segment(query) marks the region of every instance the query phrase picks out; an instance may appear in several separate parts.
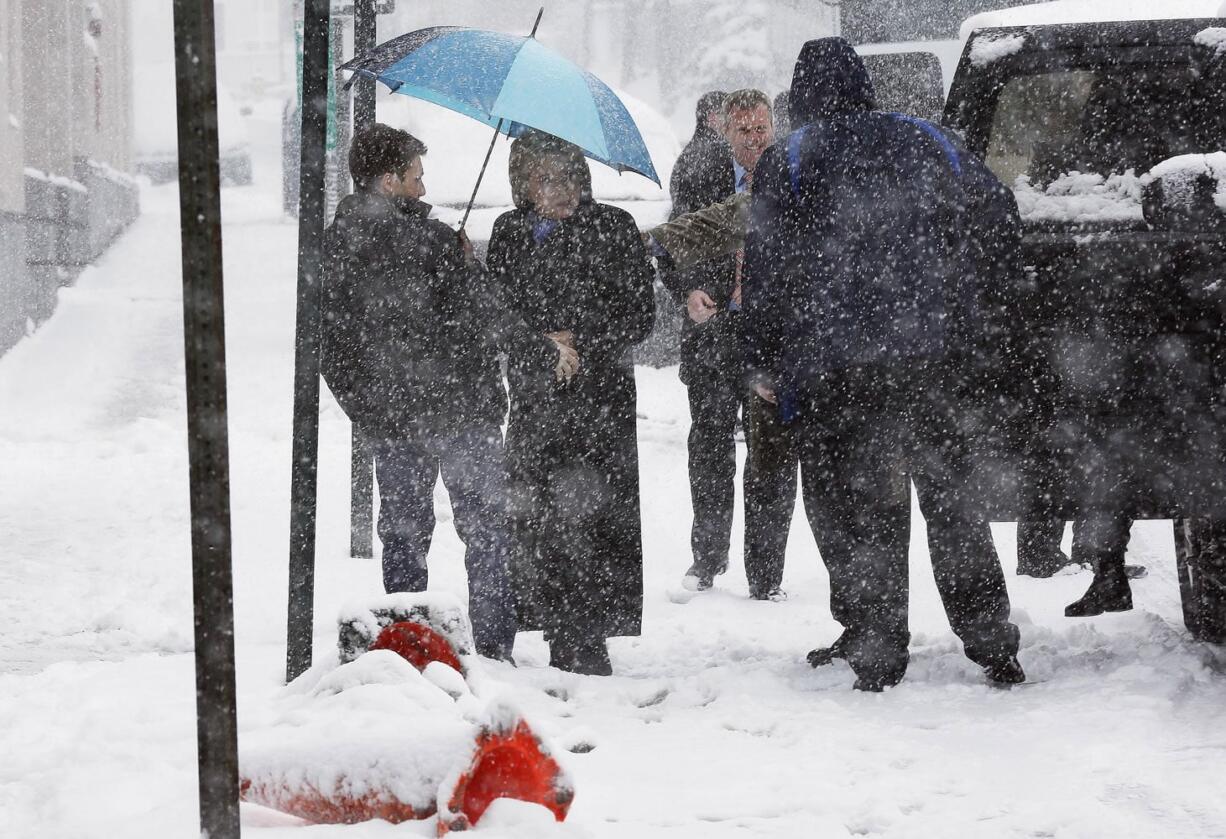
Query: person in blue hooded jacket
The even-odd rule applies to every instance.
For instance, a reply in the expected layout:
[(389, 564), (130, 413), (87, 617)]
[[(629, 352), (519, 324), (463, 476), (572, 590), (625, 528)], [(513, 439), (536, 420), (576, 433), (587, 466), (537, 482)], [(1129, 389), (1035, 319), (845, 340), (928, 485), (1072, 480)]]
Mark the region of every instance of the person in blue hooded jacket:
[(902, 680), (908, 663), (908, 562), (910, 482), (914, 481), (925, 520), (934, 575), (949, 619), (967, 654), (996, 683), (1018, 683), (1026, 678), (1016, 658), (1019, 637), (988, 523), (966, 492), (969, 472), (956, 394), (987, 326), (977, 282), (1014, 269), (1020, 225), (1013, 195), (952, 136), (922, 119), (876, 111), (872, 82), (862, 61), (842, 38), (806, 42), (796, 64), (789, 98), (793, 132), (766, 152), (758, 166), (745, 261), (745, 350), (751, 384), (761, 397), (778, 401), (798, 440), (805, 508), (831, 581), (831, 609), (845, 631), (833, 645), (808, 654), (813, 667), (844, 657), (857, 674), (856, 689), (881, 690)]

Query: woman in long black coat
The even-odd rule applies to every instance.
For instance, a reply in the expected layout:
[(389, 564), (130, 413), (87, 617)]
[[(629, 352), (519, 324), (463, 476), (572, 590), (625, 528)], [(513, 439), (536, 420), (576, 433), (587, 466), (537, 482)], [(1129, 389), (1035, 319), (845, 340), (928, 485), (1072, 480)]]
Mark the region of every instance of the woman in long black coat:
[(591, 201), (590, 172), (577, 148), (548, 135), (534, 134), (518, 139), (512, 149), (511, 177), (517, 208), (496, 219), (486, 260), (493, 276), (505, 286), (506, 298), (532, 328), (572, 343), (580, 358), (580, 372), (567, 382), (542, 382), (527, 359), (509, 358), (510, 410), (507, 440), (512, 506), (521, 536), (516, 573), (523, 617), (534, 613), (550, 645), (551, 665), (579, 673), (610, 674), (606, 638), (640, 634), (642, 605), (642, 547), (636, 430), (636, 393), (631, 349), (652, 330), (655, 297), (647, 255), (632, 217), (623, 210)]

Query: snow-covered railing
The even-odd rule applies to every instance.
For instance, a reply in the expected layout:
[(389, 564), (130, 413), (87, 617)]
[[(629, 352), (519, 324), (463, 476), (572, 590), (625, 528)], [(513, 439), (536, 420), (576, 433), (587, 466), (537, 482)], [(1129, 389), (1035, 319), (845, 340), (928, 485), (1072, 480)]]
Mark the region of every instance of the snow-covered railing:
[(49, 183), (55, 186), (68, 189), (83, 194), (88, 194), (87, 188), (79, 182), (70, 178), (58, 175), (51, 174), (32, 167), (25, 167), (23, 171), (26, 177), (36, 180)]

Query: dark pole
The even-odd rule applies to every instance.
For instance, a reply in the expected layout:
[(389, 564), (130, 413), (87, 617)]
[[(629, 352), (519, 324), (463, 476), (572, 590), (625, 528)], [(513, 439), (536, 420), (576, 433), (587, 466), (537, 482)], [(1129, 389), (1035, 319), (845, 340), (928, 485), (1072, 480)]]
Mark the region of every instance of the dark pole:
[[(351, 556), (357, 558), (373, 557), (373, 453), (370, 446), (355, 424), (351, 434)], [(373, 50), (376, 42), (376, 17), (375, 0), (354, 0), (354, 55), (363, 55)], [(375, 121), (375, 80), (360, 75), (354, 86), (353, 132), (355, 136)]]
[[(503, 125), (503, 120), (500, 118), (495, 129), (494, 134), (486, 154), (471, 196), (459, 226), (458, 231), (462, 233), (465, 229), (466, 223), (473, 208), (484, 174)], [(543, 15), (544, 7), (540, 7), (534, 22), (529, 38), (535, 38), (536, 33)]]
[[(374, 49), (376, 44), (377, 30), (375, 0), (354, 0), (354, 56), (365, 55)], [(375, 121), (375, 80), (360, 74), (355, 83), (354, 114), (354, 125), (355, 133), (371, 124)]]
[(192, 550), (200, 825), (201, 835), (217, 839), (236, 839), (240, 836), (231, 555), (227, 413), (221, 229), (213, 0), (175, 0), (174, 8), (185, 359)]
[(329, 33), (329, 0), (305, 0), (304, 9), (298, 267), (291, 487), (289, 580), (286, 681), (291, 681), (311, 665), (312, 647), (319, 415), (319, 334), (324, 217)]

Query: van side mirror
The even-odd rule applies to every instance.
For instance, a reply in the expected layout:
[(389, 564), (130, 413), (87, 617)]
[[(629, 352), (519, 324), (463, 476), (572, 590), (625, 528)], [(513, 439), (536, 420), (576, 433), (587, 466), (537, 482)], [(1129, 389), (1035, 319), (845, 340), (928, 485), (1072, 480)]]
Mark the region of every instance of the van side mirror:
[(862, 57), (873, 81), (879, 110), (896, 112), (939, 122), (944, 108), (944, 88), (940, 61), (935, 54), (927, 52), (869, 54)]
[(1226, 152), (1210, 155), (1185, 155), (1165, 161), (1152, 169), (1142, 194), (1142, 210), (1146, 222), (1156, 229), (1226, 229), (1226, 182)]

